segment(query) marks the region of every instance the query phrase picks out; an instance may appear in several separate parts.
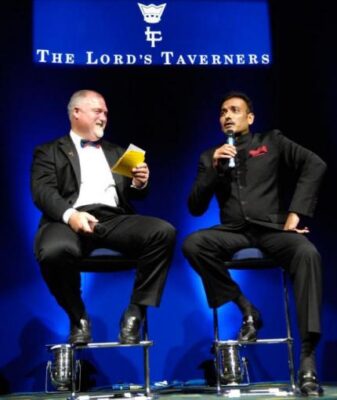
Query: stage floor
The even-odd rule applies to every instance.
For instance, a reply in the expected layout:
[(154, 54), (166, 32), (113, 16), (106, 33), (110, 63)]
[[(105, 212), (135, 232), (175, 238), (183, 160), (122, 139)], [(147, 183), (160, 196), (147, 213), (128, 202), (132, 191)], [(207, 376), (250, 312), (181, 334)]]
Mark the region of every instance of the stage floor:
[[(234, 389), (236, 388), (224, 388), (224, 392), (221, 397), (225, 398), (255, 399), (277, 400), (284, 399), (299, 399), (304, 397), (299, 394), (293, 395), (286, 393), (282, 384), (279, 385), (274, 383), (267, 383), (252, 385), (248, 388)], [(194, 400), (198, 399), (207, 400), (214, 400), (219, 398), (213, 387), (196, 387), (185, 389), (156, 390), (151, 394), (155, 399), (170, 400)], [(108, 388), (104, 390), (76, 393), (77, 400), (96, 400), (129, 399), (142, 400), (149, 399), (145, 395), (133, 393), (134, 394), (115, 392)], [(67, 400), (70, 396), (70, 392), (54, 393), (35, 392), (37, 393), (16, 393), (0, 396), (0, 400)], [(337, 399), (337, 384), (323, 384), (324, 394), (318, 398), (324, 400), (333, 399)], [(276, 388), (280, 388), (279, 392)]]

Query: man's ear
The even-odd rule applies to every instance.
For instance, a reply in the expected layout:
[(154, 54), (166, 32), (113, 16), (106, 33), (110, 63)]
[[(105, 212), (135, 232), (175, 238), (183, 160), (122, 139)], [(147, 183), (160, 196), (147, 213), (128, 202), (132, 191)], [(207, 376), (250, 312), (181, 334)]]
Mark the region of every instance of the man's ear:
[(250, 112), (248, 115), (248, 124), (251, 125), (253, 124), (255, 117), (254, 113)]
[(78, 107), (74, 107), (73, 111), (72, 112), (73, 117), (76, 119), (78, 119), (79, 109)]

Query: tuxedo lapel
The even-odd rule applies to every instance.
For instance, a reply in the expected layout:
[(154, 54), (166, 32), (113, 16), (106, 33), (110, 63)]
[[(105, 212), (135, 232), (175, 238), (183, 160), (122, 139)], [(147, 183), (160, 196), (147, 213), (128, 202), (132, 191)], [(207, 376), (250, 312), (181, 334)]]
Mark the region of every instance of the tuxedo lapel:
[[(115, 148), (109, 143), (108, 143), (104, 141), (102, 143), (102, 148), (109, 165), (110, 169), (112, 168), (115, 163), (116, 163), (120, 156), (117, 152)], [(122, 176), (118, 174), (112, 173), (115, 182), (117, 186), (122, 184)]]
[[(69, 136), (63, 136), (58, 142), (59, 147), (61, 151), (65, 154), (73, 168), (77, 181), (78, 187), (80, 187), (81, 175), (79, 157), (74, 144)], [(103, 151), (111, 169), (116, 162), (120, 156), (116, 150), (117, 149), (108, 142), (102, 141), (102, 147)], [(123, 184), (123, 178), (121, 175), (112, 173), (116, 184), (116, 186), (121, 188)]]
[(70, 137), (71, 136), (65, 136), (59, 140), (59, 146), (61, 150), (66, 155), (70, 162), (74, 171), (76, 178), (78, 186), (79, 188), (80, 186), (81, 178), (80, 165), (78, 153), (77, 154), (76, 148)]

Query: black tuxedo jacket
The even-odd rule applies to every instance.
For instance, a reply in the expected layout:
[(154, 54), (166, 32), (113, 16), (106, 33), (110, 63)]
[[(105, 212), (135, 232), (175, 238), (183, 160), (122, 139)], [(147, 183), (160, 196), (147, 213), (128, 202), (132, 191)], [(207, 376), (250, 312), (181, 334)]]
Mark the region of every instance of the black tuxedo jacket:
[[(69, 134), (50, 143), (45, 144), (36, 148), (34, 152), (31, 177), (31, 187), (34, 203), (43, 212), (41, 224), (52, 221), (62, 222), (62, 217), (65, 211), (73, 206), (79, 195), (81, 176), (80, 166), (78, 154)], [(133, 208), (129, 202), (130, 199), (136, 199), (143, 198), (147, 192), (147, 188), (140, 190), (130, 187), (132, 180), (117, 174), (113, 174), (119, 199), (119, 206), (123, 208), (127, 213), (134, 213)], [(102, 141), (102, 149), (111, 168), (123, 153), (124, 149), (114, 144), (104, 141)]]
[[(223, 229), (240, 229), (248, 222), (269, 227), (275, 229), (282, 229), (289, 212), (295, 212), (303, 216), (312, 216), (316, 205), (319, 186), (327, 165), (314, 153), (290, 140), (279, 131), (274, 130), (263, 134), (249, 134), (239, 137), (236, 144), (238, 151), (235, 168), (228, 168), (228, 162), (217, 170), (212, 167), (212, 157), (216, 147), (207, 150), (200, 157), (197, 176), (188, 200), (189, 211), (194, 215), (202, 215), (208, 208), (211, 199), (215, 194), (220, 210), (220, 218)], [(289, 205), (283, 205), (280, 183), (280, 173), (285, 170), (298, 177)]]

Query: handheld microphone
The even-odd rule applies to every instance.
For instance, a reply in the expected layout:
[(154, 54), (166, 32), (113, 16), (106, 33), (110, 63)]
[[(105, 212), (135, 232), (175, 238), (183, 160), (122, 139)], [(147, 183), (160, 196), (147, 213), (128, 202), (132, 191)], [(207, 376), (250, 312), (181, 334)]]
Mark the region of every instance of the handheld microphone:
[[(224, 133), (228, 136), (227, 140), (227, 144), (233, 145), (234, 147), (235, 143), (235, 137), (234, 132), (233, 130), (229, 130)], [(229, 165), (228, 163), (229, 168), (234, 168), (235, 166), (235, 161), (234, 157), (231, 157), (229, 160)]]

